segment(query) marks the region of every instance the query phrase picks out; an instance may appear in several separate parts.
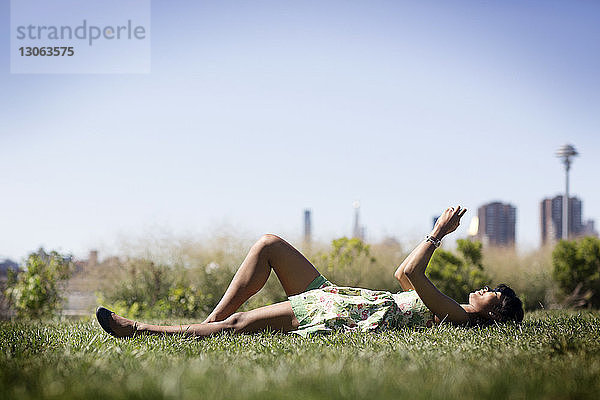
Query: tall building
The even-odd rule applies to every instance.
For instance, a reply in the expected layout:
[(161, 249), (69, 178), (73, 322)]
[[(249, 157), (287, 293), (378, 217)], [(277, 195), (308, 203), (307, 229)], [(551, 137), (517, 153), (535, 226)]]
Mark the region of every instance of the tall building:
[(583, 226), (582, 236), (593, 236), (598, 237), (598, 233), (595, 229), (595, 221), (589, 218)]
[(359, 201), (355, 201), (353, 204), (354, 211), (353, 238), (358, 238), (364, 241), (365, 237), (365, 227), (360, 225), (360, 205)]
[[(562, 238), (563, 228), (563, 195), (558, 195), (552, 198), (546, 198), (541, 201), (540, 206), (540, 218), (541, 240), (542, 245), (555, 243)], [(576, 197), (569, 197), (568, 235), (569, 239), (589, 235), (596, 236), (598, 235), (594, 228), (594, 220), (589, 220), (584, 223), (582, 221), (582, 201)]]
[(478, 217), (477, 238), (485, 245), (497, 247), (515, 247), (516, 208), (510, 204), (498, 202), (491, 202), (478, 208)]
[(304, 213), (304, 242), (306, 243), (310, 243), (311, 241), (312, 228), (311, 219), (311, 210), (305, 208)]

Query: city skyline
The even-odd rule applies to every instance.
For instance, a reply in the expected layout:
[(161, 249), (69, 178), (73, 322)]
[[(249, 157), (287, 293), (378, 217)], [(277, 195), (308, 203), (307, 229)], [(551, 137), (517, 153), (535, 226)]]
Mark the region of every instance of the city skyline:
[[(569, 142), (580, 152), (570, 171), (570, 194), (585, 201), (585, 217), (600, 220), (600, 191), (596, 177), (600, 155), (600, 41), (600, 3), (559, 2), (548, 5), (537, 2), (502, 3), (442, 2), (306, 2), (295, 4), (270, 1), (251, 6), (243, 2), (195, 3), (176, 1), (152, 3), (150, 74), (10, 74), (10, 40), (0, 41), (0, 158), (2, 197), (0, 201), (0, 256), (18, 260), (41, 246), (83, 256), (93, 247), (109, 254), (123, 239), (165, 234), (202, 236), (225, 229), (252, 239), (270, 231), (300, 244), (302, 239), (301, 210), (311, 208), (311, 239), (324, 242), (353, 232), (352, 201), (360, 200), (360, 224), (367, 227), (366, 240), (373, 242), (392, 236), (407, 244), (421, 239), (429, 231), (432, 216), (457, 203), (469, 209), (463, 220), (470, 221), (479, 206), (493, 200), (512, 203), (518, 210), (517, 249), (537, 248), (540, 243), (539, 200), (564, 193), (564, 170), (554, 151)], [(0, 3), (0, 18), (10, 22), (9, 2)], [(9, 22), (0, 26), (5, 38), (12, 36)], [(453, 237), (465, 237), (468, 224), (464, 223)]]
[[(462, 223), (463, 229), (468, 226), (468, 232), (467, 237), (473, 237), (482, 242), (485, 247), (495, 247), (514, 248), (518, 246), (518, 241), (516, 237), (516, 228), (518, 219), (516, 216), (517, 208), (511, 204), (498, 201), (492, 201), (477, 207), (477, 215), (472, 217), (470, 226), (464, 219)], [(561, 239), (562, 233), (562, 201), (563, 195), (557, 195), (552, 198), (544, 198), (540, 203), (540, 219), (539, 224), (541, 237), (540, 246), (557, 243)], [(569, 199), (569, 236), (570, 240), (589, 235), (598, 237), (598, 233), (595, 229), (595, 220), (588, 218), (583, 220), (582, 208), (583, 201), (572, 195)], [(352, 204), (353, 212), (353, 227), (351, 232), (342, 236), (357, 238), (365, 240), (366, 225), (360, 225), (360, 204), (355, 200)], [(313, 241), (312, 236), (312, 209), (303, 209), (303, 231), (302, 235), (304, 244), (309, 244)], [(87, 251), (88, 257), (93, 258), (97, 262), (98, 249), (92, 245)], [(15, 260), (10, 257), (0, 256), (0, 260), (9, 264)], [(392, 239), (396, 240), (399, 238), (392, 236), (380, 237), (381, 242)], [(439, 216), (433, 218), (433, 227)], [(472, 223), (476, 217), (475, 227)], [(81, 252), (79, 259), (83, 257)]]

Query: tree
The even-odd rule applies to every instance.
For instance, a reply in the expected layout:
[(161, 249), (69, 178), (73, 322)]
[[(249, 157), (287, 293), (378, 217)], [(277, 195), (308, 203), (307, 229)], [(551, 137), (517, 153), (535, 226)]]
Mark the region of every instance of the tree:
[(65, 281), (71, 274), (73, 265), (71, 256), (62, 255), (55, 251), (48, 253), (41, 249), (35, 253), (31, 253), (28, 257), (24, 267), (20, 268), (18, 272), (9, 274), (7, 285), (6, 296), (11, 304), (15, 308), (18, 317), (35, 318), (51, 317), (60, 309), (63, 301), (61, 294), (61, 282)]
[(569, 241), (561, 240), (555, 247), (552, 254), (553, 272), (553, 277), (561, 289), (566, 295), (581, 294), (578, 303), (582, 305), (586, 303), (594, 307), (600, 307), (600, 239), (593, 237), (587, 237), (576, 241)]

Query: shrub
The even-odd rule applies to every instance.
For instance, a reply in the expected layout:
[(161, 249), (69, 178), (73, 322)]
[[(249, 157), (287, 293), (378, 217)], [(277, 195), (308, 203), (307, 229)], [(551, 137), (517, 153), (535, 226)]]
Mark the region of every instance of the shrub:
[(171, 267), (144, 259), (134, 259), (129, 261), (124, 265), (125, 273), (124, 279), (99, 295), (99, 301), (105, 304), (115, 312), (124, 314), (131, 318), (151, 318), (188, 317), (193, 318), (197, 317), (212, 306), (212, 295), (205, 293), (189, 282), (187, 270), (176, 267)]
[(427, 269), (427, 275), (440, 291), (457, 301), (466, 300), (470, 292), (481, 287), (490, 281), (482, 266), (482, 244), (479, 242), (473, 242), (459, 238), (457, 241), (457, 254), (441, 249), (436, 250)]
[(31, 253), (28, 257), (25, 266), (15, 274), (11, 271), (7, 284), (6, 296), (20, 318), (40, 318), (53, 316), (60, 310), (63, 300), (61, 293), (62, 289), (61, 284), (71, 275), (73, 263), (70, 256), (62, 255), (55, 251), (47, 253), (42, 248), (35, 253)]
[[(370, 246), (364, 243), (361, 239), (344, 237), (332, 240), (330, 252), (319, 253), (314, 257), (316, 266), (330, 281), (341, 286), (369, 286), (370, 280), (369, 275), (373, 274), (377, 268), (377, 260), (371, 254)], [(389, 274), (388, 279), (393, 275)]]
[(580, 293), (580, 298), (575, 300), (578, 305), (588, 304), (593, 307), (600, 307), (600, 239), (593, 237), (587, 237), (576, 241), (566, 241), (562, 240), (556, 245), (552, 254), (553, 272), (553, 277), (565, 295)]

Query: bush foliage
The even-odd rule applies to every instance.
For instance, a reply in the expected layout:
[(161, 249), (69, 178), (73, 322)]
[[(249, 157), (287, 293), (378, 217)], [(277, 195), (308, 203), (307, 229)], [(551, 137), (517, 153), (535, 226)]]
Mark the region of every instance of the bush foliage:
[(331, 281), (340, 285), (367, 286), (368, 276), (373, 269), (377, 267), (377, 261), (375, 257), (371, 255), (371, 247), (360, 239), (343, 237), (332, 240), (330, 251), (319, 253), (314, 258), (315, 264), (320, 271), (324, 275)]
[(189, 271), (177, 266), (172, 267), (143, 259), (132, 259), (123, 265), (125, 275), (124, 279), (119, 282), (100, 296), (100, 302), (109, 306), (116, 312), (135, 318), (141, 317), (152, 318), (184, 317), (191, 318), (207, 313), (214, 304), (212, 294), (201, 288), (196, 287), (189, 276)]
[(556, 246), (552, 254), (553, 272), (553, 277), (565, 295), (575, 295), (575, 297), (580, 297), (578, 304), (582, 305), (586, 303), (596, 308), (600, 306), (600, 239), (593, 237), (586, 237), (582, 239), (574, 241), (560, 241)]
[(61, 308), (63, 302), (61, 285), (69, 276), (73, 269), (73, 265), (70, 256), (62, 255), (55, 251), (48, 253), (41, 249), (29, 255), (24, 266), (16, 274), (11, 271), (8, 278), (6, 296), (20, 318), (31, 318), (36, 319), (54, 316)]

